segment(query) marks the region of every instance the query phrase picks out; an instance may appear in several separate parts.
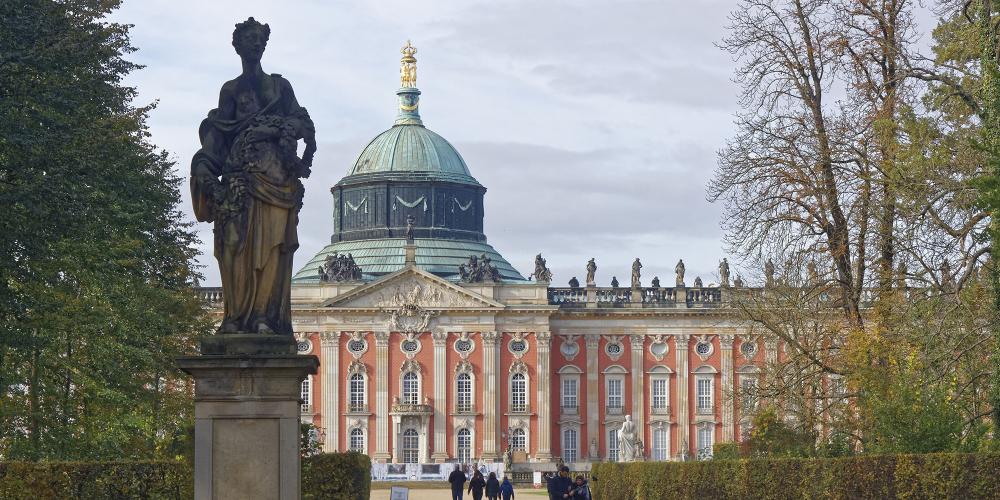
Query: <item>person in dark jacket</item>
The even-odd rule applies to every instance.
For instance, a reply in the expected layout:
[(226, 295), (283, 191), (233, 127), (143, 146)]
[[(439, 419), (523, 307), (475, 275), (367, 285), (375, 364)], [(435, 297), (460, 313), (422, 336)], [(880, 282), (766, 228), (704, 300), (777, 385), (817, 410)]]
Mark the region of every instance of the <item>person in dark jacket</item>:
[(573, 481), (569, 477), (569, 468), (566, 466), (561, 466), (559, 470), (558, 475), (550, 476), (547, 482), (547, 487), (550, 498), (550, 500), (562, 500), (569, 497), (570, 490), (573, 485)]
[(456, 464), (453, 472), (448, 476), (448, 481), (451, 485), (451, 500), (463, 500), (464, 484), (467, 479), (465, 473), (461, 471), (461, 466)]
[(486, 486), (486, 482), (483, 477), (481, 472), (477, 470), (469, 484), (468, 490), (472, 495), (474, 500), (482, 500), (485, 486)]
[(569, 498), (576, 500), (592, 500), (591, 494), (588, 483), (581, 474), (575, 477), (574, 484), (570, 492)]
[(488, 478), (486, 482), (485, 491), (486, 495), (489, 500), (498, 500), (500, 492), (500, 484), (494, 472), (490, 472)]
[(503, 500), (513, 500), (515, 496), (514, 489), (512, 484), (509, 479), (506, 476), (500, 486), (500, 493)]

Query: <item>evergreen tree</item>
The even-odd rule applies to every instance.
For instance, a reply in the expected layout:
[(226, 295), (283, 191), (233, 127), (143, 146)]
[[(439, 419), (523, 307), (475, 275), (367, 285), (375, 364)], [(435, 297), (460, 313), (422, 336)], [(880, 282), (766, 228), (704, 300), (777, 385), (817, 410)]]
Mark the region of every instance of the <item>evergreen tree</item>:
[(166, 154), (150, 142), (146, 119), (152, 106), (135, 106), (136, 89), (122, 83), (126, 75), (140, 67), (124, 58), (134, 50), (129, 41), (128, 26), (108, 22), (105, 17), (121, 4), (116, 0), (19, 0), (0, 4), (0, 208), (0, 371), (0, 457), (10, 459), (151, 457), (190, 417), (190, 389), (173, 364), (173, 358), (190, 350), (192, 336), (204, 328), (205, 320), (191, 288), (198, 276), (192, 266), (195, 236), (178, 212), (180, 180)]

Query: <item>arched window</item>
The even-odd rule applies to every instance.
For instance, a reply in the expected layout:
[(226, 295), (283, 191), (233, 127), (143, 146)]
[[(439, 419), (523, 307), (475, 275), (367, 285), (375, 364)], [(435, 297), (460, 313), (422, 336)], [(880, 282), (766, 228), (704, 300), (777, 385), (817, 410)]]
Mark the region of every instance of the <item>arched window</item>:
[(467, 373), (460, 373), (457, 377), (456, 381), (457, 387), (457, 412), (462, 413), (471, 412), (473, 409), (473, 394), (471, 376)]
[(361, 412), (365, 411), (366, 397), (365, 379), (363, 375), (355, 372), (349, 379), (349, 411), (354, 412)]
[(403, 463), (418, 463), (419, 447), (419, 437), (417, 432), (415, 429), (409, 428), (404, 431), (402, 437), (402, 458)]
[(471, 431), (466, 428), (458, 430), (457, 443), (457, 458), (460, 463), (470, 463), (472, 455), (472, 446)]
[(511, 437), (511, 446), (513, 450), (518, 451), (526, 451), (527, 447), (526, 439), (526, 435), (524, 429), (517, 428), (513, 430)]
[(402, 403), (407, 404), (419, 404), (419, 382), (417, 374), (413, 372), (408, 372), (403, 375), (402, 382)]
[(355, 428), (350, 431), (349, 450), (363, 453), (366, 451), (364, 439), (364, 431), (360, 428)]
[(576, 429), (566, 429), (563, 433), (563, 441), (562, 445), (563, 459), (564, 462), (569, 463), (576, 462), (578, 454), (578, 437)]
[(511, 412), (527, 412), (527, 385), (525, 375), (521, 373), (515, 373), (511, 379)]
[(668, 459), (668, 431), (663, 428), (658, 428), (653, 430), (653, 437), (652, 459), (658, 461), (663, 461)]

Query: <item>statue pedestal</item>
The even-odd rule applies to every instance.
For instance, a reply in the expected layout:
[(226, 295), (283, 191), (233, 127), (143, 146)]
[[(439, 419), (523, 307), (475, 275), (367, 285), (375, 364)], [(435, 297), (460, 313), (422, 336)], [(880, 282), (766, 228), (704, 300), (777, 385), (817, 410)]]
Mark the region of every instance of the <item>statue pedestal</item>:
[(301, 382), (307, 375), (316, 373), (319, 363), (317, 356), (268, 354), (255, 356), (207, 355), (178, 358), (178, 366), (195, 379), (195, 433), (194, 496), (196, 500), (257, 499), (296, 500), (300, 498), (300, 400)]

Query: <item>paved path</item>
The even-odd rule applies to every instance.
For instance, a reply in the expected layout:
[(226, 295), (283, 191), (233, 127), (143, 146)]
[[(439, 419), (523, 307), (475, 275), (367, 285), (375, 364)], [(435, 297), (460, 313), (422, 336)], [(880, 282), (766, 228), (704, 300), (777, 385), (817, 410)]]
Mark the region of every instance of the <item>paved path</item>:
[[(409, 500), (450, 500), (450, 491), (447, 489), (411, 489), (409, 495)], [(515, 490), (515, 498), (523, 498), (526, 500), (537, 500), (547, 498), (544, 490), (523, 489)], [(388, 500), (390, 489), (373, 489), (370, 498), (372, 500)], [(472, 495), (467, 493), (463, 498), (467, 500), (472, 500)]]

